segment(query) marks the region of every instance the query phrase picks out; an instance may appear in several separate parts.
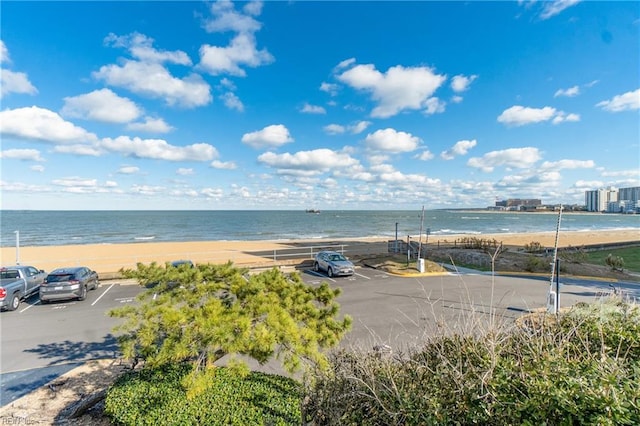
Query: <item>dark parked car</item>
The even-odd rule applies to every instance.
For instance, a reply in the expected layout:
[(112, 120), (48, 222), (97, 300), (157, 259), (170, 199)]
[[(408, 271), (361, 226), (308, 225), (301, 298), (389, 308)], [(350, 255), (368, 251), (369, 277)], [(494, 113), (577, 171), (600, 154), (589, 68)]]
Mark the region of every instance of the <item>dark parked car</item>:
[(338, 275), (347, 276), (354, 274), (354, 264), (341, 254), (334, 251), (321, 251), (316, 254), (314, 265), (314, 270), (318, 271), (322, 270), (326, 272), (329, 277), (338, 276)]
[(50, 301), (72, 299), (85, 300), (88, 290), (95, 290), (99, 285), (99, 278), (96, 272), (86, 267), (71, 267), (67, 268), (60, 268), (50, 272), (45, 279), (44, 283), (40, 286), (39, 295), (42, 304), (46, 303)]

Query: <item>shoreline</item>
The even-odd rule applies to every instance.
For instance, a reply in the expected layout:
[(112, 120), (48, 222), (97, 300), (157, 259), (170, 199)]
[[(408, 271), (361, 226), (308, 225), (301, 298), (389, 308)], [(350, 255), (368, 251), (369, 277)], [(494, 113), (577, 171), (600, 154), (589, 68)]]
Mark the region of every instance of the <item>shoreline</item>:
[[(14, 265), (19, 254), (20, 264), (34, 266), (47, 272), (59, 267), (86, 266), (95, 270), (100, 274), (112, 274), (123, 268), (135, 268), (136, 262), (147, 263), (154, 261), (161, 263), (188, 258), (196, 263), (225, 263), (229, 260), (238, 265), (276, 265), (275, 258), (286, 258), (286, 252), (304, 253), (308, 250), (310, 259), (315, 248), (344, 249), (348, 254), (350, 246), (358, 246), (360, 252), (385, 252), (387, 242), (394, 238), (376, 237), (364, 237), (360, 238), (345, 238), (278, 240), (204, 241), (112, 243), (100, 244), (46, 246), (21, 246), (17, 254), (15, 247), (2, 247), (0, 259), (3, 266)], [(495, 240), (511, 247), (522, 247), (535, 241), (546, 247), (554, 247), (556, 235), (555, 231), (520, 233), (428, 235), (428, 242), (425, 233), (420, 240), (418, 235), (411, 236), (411, 241), (420, 241), (430, 246), (439, 243), (449, 243), (461, 238), (471, 238)], [(560, 233), (558, 243), (559, 247), (578, 247), (589, 245), (622, 243), (640, 241), (640, 229), (626, 230), (565, 231)], [(406, 236), (400, 239), (406, 241)]]

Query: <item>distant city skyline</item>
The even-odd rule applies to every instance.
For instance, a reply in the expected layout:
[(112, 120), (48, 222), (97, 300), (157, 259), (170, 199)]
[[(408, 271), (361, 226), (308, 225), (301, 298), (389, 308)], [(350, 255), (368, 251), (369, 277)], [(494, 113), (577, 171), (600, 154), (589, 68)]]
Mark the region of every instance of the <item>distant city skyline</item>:
[(434, 1), (414, 2), (174, 2), (154, 1), (132, 2), (3, 2), (0, 38), (0, 114), (1, 208), (51, 210), (201, 210), (394, 209), (486, 207), (510, 198), (541, 199), (544, 204), (585, 204), (585, 193), (600, 187), (640, 187), (640, 11), (637, 2), (558, 1), (498, 2)]

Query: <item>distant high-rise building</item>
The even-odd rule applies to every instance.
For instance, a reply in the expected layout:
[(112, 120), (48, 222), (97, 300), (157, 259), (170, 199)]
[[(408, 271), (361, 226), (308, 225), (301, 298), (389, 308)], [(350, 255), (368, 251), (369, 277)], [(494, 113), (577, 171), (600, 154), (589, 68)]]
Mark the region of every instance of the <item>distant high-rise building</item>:
[(589, 191), (585, 191), (585, 205), (587, 211), (596, 212), (601, 212), (608, 211), (609, 203), (618, 201), (619, 199), (618, 194), (619, 190), (613, 187), (603, 188)]

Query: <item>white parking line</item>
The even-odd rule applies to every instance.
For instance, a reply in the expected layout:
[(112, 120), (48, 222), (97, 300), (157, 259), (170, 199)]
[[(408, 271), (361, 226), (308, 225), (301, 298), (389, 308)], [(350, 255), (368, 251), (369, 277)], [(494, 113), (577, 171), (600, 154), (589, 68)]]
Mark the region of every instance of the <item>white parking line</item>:
[(327, 279), (333, 282), (335, 282), (337, 281), (324, 275), (319, 273), (312, 270), (308, 270), (307, 272), (315, 276)]
[(94, 302), (90, 305), (93, 306), (115, 285), (116, 284), (111, 284)]
[(25, 312), (25, 311), (29, 309), (35, 305), (40, 303), (40, 300), (39, 300), (34, 303), (19, 311), (19, 313)]
[(371, 278), (364, 275), (362, 275), (358, 273), (353, 273), (356, 275), (360, 277), (362, 277), (370, 280)]

